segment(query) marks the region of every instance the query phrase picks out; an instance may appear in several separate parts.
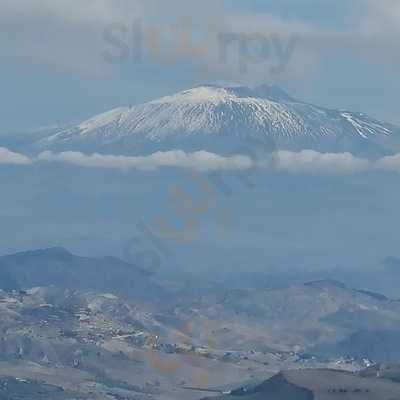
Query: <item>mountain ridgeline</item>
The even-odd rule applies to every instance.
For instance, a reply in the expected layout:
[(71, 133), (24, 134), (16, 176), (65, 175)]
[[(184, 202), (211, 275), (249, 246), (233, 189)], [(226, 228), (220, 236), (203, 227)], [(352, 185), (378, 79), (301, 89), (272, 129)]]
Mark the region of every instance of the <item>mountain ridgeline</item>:
[(162, 150), (179, 149), (187, 151), (202, 150), (227, 153), (238, 151), (248, 140), (255, 139), (264, 142), (268, 151), (272, 151), (277, 148), (290, 150), (311, 149), (328, 152), (340, 152), (349, 151), (357, 154), (378, 155), (396, 152), (400, 149), (399, 128), (391, 124), (381, 122), (362, 113), (329, 109), (310, 104), (293, 98), (278, 87), (265, 85), (258, 87), (204, 85), (142, 104), (129, 107), (120, 107), (95, 116), (77, 125), (73, 125), (63, 129), (55, 129), (34, 143), (33, 147), (37, 150), (49, 149), (57, 151), (68, 150), (137, 155)]
[(85, 289), (91, 289), (99, 291), (110, 291), (127, 296), (149, 297), (156, 292), (156, 288), (149, 279), (146, 272), (139, 269), (133, 265), (114, 257), (106, 257), (90, 258), (77, 256), (62, 248), (51, 248), (39, 250), (22, 252), (12, 255), (0, 257), (0, 289), (7, 290), (16, 290), (34, 287), (42, 287), (55, 286), (60, 288)]

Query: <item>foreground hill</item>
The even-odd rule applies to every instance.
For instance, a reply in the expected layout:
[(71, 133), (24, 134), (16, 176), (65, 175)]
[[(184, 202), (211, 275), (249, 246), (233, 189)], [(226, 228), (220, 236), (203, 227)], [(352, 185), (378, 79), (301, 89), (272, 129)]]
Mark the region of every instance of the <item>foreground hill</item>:
[(244, 400), (264, 400), (268, 399), (279, 400), (329, 400), (333, 399), (344, 400), (391, 400), (398, 399), (400, 394), (400, 384), (386, 380), (374, 378), (364, 378), (356, 374), (341, 371), (327, 370), (317, 370), (307, 370), (287, 371), (280, 373), (256, 387), (248, 389), (244, 388), (234, 391), (229, 395), (213, 398), (216, 399), (231, 399), (240, 398)]

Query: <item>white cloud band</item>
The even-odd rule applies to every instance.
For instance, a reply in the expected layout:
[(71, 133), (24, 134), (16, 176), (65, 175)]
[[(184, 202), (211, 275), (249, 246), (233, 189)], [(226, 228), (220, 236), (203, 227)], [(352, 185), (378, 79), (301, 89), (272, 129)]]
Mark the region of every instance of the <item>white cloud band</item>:
[(29, 165), (35, 163), (62, 163), (85, 168), (154, 170), (167, 167), (190, 168), (201, 171), (232, 170), (244, 170), (252, 168), (260, 168), (277, 171), (285, 171), (291, 173), (336, 174), (349, 174), (375, 170), (400, 172), (400, 154), (383, 157), (374, 161), (358, 157), (350, 153), (322, 153), (312, 150), (303, 150), (298, 152), (286, 151), (279, 151), (271, 154), (262, 159), (253, 159), (248, 156), (239, 154), (228, 156), (224, 156), (205, 151), (199, 151), (190, 153), (180, 150), (175, 150), (163, 152), (158, 152), (145, 156), (127, 156), (95, 154), (87, 154), (72, 151), (57, 153), (49, 151), (42, 152), (36, 157), (30, 157), (0, 147), (0, 164), (17, 165)]
[(100, 168), (111, 168), (130, 169), (153, 170), (162, 167), (180, 167), (193, 168), (199, 170), (217, 170), (240, 169), (247, 169), (253, 166), (252, 160), (248, 156), (237, 155), (226, 157), (204, 151), (200, 151), (192, 153), (186, 153), (180, 150), (159, 152), (146, 156), (126, 156), (104, 155), (96, 154), (88, 155), (78, 152), (71, 152), (55, 153), (47, 151), (38, 156), (38, 161), (61, 162), (83, 167)]
[(13, 152), (3, 147), (0, 147), (0, 164), (19, 165), (27, 165), (32, 163), (31, 159), (21, 154)]
[(289, 171), (290, 172), (315, 172), (344, 173), (349, 173), (358, 172), (372, 168), (372, 163), (366, 159), (356, 157), (350, 153), (322, 153), (311, 150), (303, 150), (299, 152), (280, 151), (275, 154), (273, 158), (274, 162), (273, 164), (276, 169)]

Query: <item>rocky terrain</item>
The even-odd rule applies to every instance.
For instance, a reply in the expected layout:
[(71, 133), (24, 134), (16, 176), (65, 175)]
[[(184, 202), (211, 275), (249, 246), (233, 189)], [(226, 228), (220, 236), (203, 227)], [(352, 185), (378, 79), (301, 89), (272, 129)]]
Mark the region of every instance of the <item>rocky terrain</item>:
[[(220, 392), (227, 390), (246, 380), (261, 380), (283, 368), (298, 368), (330, 366), (350, 370), (358, 369), (363, 365), (355, 360), (319, 360), (315, 357), (304, 357), (294, 353), (259, 350), (231, 350), (227, 347), (219, 347), (214, 341), (212, 327), (198, 327), (196, 331), (190, 320), (175, 327), (162, 321), (169, 318), (147, 312), (142, 308), (128, 301), (124, 301), (112, 294), (103, 294), (51, 287), (37, 288), (7, 292), (0, 291), (0, 329), (2, 333), (0, 344), (0, 375), (56, 388), (64, 393), (75, 392), (85, 398), (95, 392), (97, 398), (117, 399), (121, 398), (194, 398), (206, 388)], [(50, 399), (53, 388), (49, 393)]]
[(265, 289), (231, 290), (219, 296), (204, 296), (189, 307), (175, 310), (179, 315), (183, 314), (200, 324), (202, 320), (211, 320), (220, 321), (216, 334), (216, 341), (231, 348), (242, 349), (277, 349), (281, 351), (317, 354), (335, 357), (345, 355), (359, 359), (368, 358), (379, 361), (400, 359), (400, 354), (395, 343), (400, 331), (400, 302), (371, 292), (351, 289), (339, 282), (326, 280), (278, 289)]
[[(309, 369), (323, 371), (327, 368), (351, 372), (336, 384), (357, 396), (359, 385), (366, 391), (375, 381), (362, 385), (368, 379), (398, 379), (398, 371), (393, 364), (377, 363), (400, 358), (395, 338), (400, 330), (400, 303), (377, 294), (348, 288), (336, 281), (320, 281), (278, 289), (231, 290), (224, 293), (205, 293), (200, 298), (181, 289), (166, 287), (130, 265), (114, 258), (91, 259), (74, 256), (62, 248), (20, 253), (0, 258), (0, 273), (3, 288), (0, 292), (0, 374), (3, 390), (16, 398), (26, 398), (28, 392), (39, 393), (37, 398), (156, 399), (198, 399), (205, 395), (228, 393), (261, 386), (263, 394), (275, 387), (297, 393), (297, 386), (304, 388), (303, 380), (315, 381), (315, 377), (285, 373), (277, 376), (266, 384), (260, 384), (280, 371)], [(332, 395), (334, 387), (324, 386), (323, 382), (335, 382), (323, 372), (311, 372), (321, 374), (321, 386), (309, 390)], [(129, 292), (122, 279), (127, 270), (136, 277)], [(106, 265), (122, 267), (120, 278), (117, 268), (112, 281), (105, 272)], [(395, 383), (379, 383), (392, 396)], [(354, 377), (354, 373), (362, 370), (364, 381)], [(147, 296), (150, 289), (155, 293), (153, 297)], [(371, 400), (375, 392), (366, 392)], [(309, 396), (304, 389), (299, 396)], [(371, 340), (381, 341), (372, 347)]]

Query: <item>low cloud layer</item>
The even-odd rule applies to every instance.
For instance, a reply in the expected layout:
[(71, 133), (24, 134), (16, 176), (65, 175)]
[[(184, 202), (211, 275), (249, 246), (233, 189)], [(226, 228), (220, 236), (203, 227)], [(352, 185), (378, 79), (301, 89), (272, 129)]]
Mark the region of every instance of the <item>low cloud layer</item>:
[(322, 153), (312, 150), (303, 150), (298, 152), (286, 151), (279, 151), (271, 154), (262, 159), (253, 159), (246, 155), (223, 156), (205, 151), (199, 151), (191, 153), (187, 153), (181, 150), (158, 152), (145, 156), (126, 156), (95, 154), (87, 154), (72, 151), (57, 153), (49, 151), (43, 152), (36, 157), (30, 158), (22, 154), (16, 153), (4, 148), (0, 148), (0, 164), (19, 165), (27, 165), (37, 163), (61, 163), (86, 168), (135, 170), (153, 171), (169, 167), (194, 169), (200, 171), (243, 170), (258, 168), (274, 171), (285, 171), (291, 173), (336, 174), (350, 174), (371, 171), (395, 171), (400, 172), (400, 154), (384, 157), (374, 161), (363, 158), (357, 157), (350, 153)]
[(242, 169), (247, 169), (253, 166), (252, 160), (248, 157), (240, 155), (225, 157), (204, 151), (200, 151), (193, 153), (186, 153), (183, 151), (178, 150), (174, 151), (159, 152), (146, 156), (125, 156), (103, 155), (97, 154), (87, 155), (77, 152), (67, 152), (59, 153), (47, 152), (41, 153), (38, 157), (38, 161), (61, 162), (83, 167), (100, 168), (138, 169), (145, 170), (154, 170), (163, 167), (176, 167), (193, 168), (197, 170), (219, 170)]
[(311, 150), (304, 150), (299, 152), (284, 151), (280, 151), (275, 154), (273, 158), (273, 165), (275, 169), (284, 170), (291, 172), (314, 172), (337, 173), (354, 173), (373, 168), (373, 164), (369, 160), (356, 157), (350, 153), (322, 153)]
[(29, 158), (21, 154), (15, 153), (3, 147), (0, 147), (0, 164), (17, 165), (24, 165), (31, 164), (32, 162)]
[(400, 154), (395, 154), (397, 155), (388, 156), (384, 157), (377, 161), (376, 166), (380, 169), (396, 171), (400, 171)]
[(299, 152), (279, 151), (267, 156), (263, 159), (254, 160), (248, 156), (242, 155), (224, 156), (204, 151), (200, 151), (192, 153), (187, 153), (181, 150), (163, 152), (157, 152), (147, 156), (123, 156), (92, 154), (88, 155), (78, 152), (71, 152), (55, 153), (48, 151), (42, 153), (38, 156), (37, 161), (54, 162), (61, 162), (77, 166), (91, 168), (105, 168), (154, 170), (165, 167), (191, 168), (202, 171), (231, 170), (244, 170), (252, 168), (259, 168), (286, 171), (292, 173), (304, 172), (321, 173), (353, 173), (369, 169), (374, 167), (368, 160), (356, 157), (349, 153), (321, 153), (311, 150), (304, 150)]

